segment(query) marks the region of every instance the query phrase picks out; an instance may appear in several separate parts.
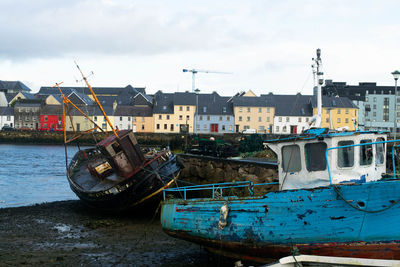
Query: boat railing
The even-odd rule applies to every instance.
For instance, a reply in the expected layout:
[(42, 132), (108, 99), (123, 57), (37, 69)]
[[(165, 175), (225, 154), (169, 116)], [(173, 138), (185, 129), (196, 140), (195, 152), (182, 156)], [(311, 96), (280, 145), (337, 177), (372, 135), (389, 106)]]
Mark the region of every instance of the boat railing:
[[(353, 147), (364, 146), (380, 144), (393, 143), (400, 142), (400, 140), (387, 140), (385, 141), (381, 141), (365, 143), (356, 144), (340, 146), (332, 147), (326, 149), (325, 154), (325, 159), (327, 163), (328, 175), (329, 175), (330, 185), (334, 184), (333, 183), (328, 157), (328, 152), (335, 149), (339, 149)], [(395, 163), (395, 155), (394, 150), (396, 147), (400, 147), (400, 145), (396, 145), (395, 143), (392, 148), (392, 155), (393, 175), (394, 173), (393, 178), (397, 177), (396, 176)]]
[(182, 187), (171, 188), (163, 190), (163, 199), (166, 200), (169, 193), (174, 195), (178, 195), (180, 197), (185, 200), (188, 199), (188, 194), (191, 192), (198, 192), (202, 191), (204, 192), (211, 191), (211, 198), (213, 199), (225, 197), (230, 196), (236, 196), (232, 192), (233, 189), (243, 189), (248, 188), (248, 193), (250, 196), (254, 196), (254, 187), (273, 185), (277, 185), (279, 182), (263, 183), (255, 184), (251, 181), (237, 181), (235, 182), (230, 182), (220, 183), (201, 185), (188, 186)]

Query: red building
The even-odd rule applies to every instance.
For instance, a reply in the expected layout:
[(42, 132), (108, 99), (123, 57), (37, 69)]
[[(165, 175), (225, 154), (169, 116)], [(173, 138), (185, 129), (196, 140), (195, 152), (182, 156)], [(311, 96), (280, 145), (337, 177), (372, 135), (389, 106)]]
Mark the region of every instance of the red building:
[(46, 105), (41, 109), (40, 120), (40, 126), (39, 130), (46, 131), (63, 131), (64, 123), (64, 119), (62, 113), (62, 105)]

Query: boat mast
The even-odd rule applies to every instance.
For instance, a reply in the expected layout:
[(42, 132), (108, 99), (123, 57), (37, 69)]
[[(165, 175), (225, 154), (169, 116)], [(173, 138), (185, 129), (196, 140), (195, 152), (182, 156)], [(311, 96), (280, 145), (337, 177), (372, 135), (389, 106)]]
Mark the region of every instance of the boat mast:
[[(317, 115), (315, 121), (315, 127), (321, 127), (322, 121), (322, 96), (321, 87), (323, 83), (322, 60), (321, 62), (321, 49), (318, 48), (316, 51), (317, 57), (312, 59), (313, 60), (315, 64), (312, 65), (313, 72), (314, 78), (314, 88), (315, 86), (315, 81), (317, 84)], [(315, 77), (315, 73), (317, 76), (317, 81), (316, 81)]]
[(97, 97), (92, 88), (88, 82), (86, 77), (84, 75), (77, 63), (75, 61), (75, 63), (83, 78), (83, 79), (88, 87), (95, 101), (99, 107), (101, 111), (102, 112), (104, 117), (105, 117), (107, 122), (112, 130), (114, 134), (117, 138), (119, 137), (113, 126), (110, 121), (104, 110)]

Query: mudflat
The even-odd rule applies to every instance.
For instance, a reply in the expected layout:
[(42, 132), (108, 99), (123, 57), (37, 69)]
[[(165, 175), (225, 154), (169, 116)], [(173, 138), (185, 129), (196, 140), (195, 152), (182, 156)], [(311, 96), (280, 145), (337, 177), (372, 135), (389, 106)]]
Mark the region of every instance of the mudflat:
[(90, 209), (78, 200), (39, 204), (39, 205), (0, 209), (0, 266), (18, 266), (22, 265), (33, 266), (153, 266), (233, 266), (232, 262), (216, 257), (212, 257), (198, 245), (170, 237), (163, 232), (160, 224), (158, 215), (153, 212), (136, 211), (114, 214), (105, 214)]

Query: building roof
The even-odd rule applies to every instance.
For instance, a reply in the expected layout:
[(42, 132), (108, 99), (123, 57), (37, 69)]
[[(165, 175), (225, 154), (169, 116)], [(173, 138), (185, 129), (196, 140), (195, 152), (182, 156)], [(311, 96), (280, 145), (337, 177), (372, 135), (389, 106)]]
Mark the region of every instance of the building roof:
[(186, 92), (175, 92), (173, 102), (174, 100), (174, 105), (196, 105), (196, 93)]
[(377, 86), (377, 82), (360, 82), (359, 85), (347, 85), (346, 82), (334, 82), (331, 80), (325, 80), (325, 84), (322, 88), (322, 95), (334, 96), (347, 97), (351, 100), (365, 101), (365, 97), (368, 90), (368, 94), (390, 94), (394, 95), (395, 87), (393, 86)]
[(153, 115), (153, 111), (151, 107), (145, 107), (125, 106), (117, 106), (116, 110), (115, 108), (114, 116), (129, 116), (146, 117), (150, 117)]
[(312, 107), (310, 103), (310, 99), (313, 96), (307, 95), (296, 94), (298, 95), (266, 95), (274, 105), (275, 109), (275, 116), (309, 116), (307, 117), (313, 116), (313, 112)]
[(229, 97), (223, 97), (219, 96), (216, 92), (211, 94), (199, 94), (198, 97), (198, 114), (201, 115), (233, 115), (233, 106), (232, 102), (227, 101), (231, 98)]
[(8, 92), (9, 90), (13, 90), (29, 92), (32, 90), (20, 81), (1, 81), (0, 79), (0, 90), (3, 91)]
[(83, 102), (87, 105), (91, 105), (93, 104), (93, 100), (88, 96), (82, 93), (77, 92), (75, 89), (72, 89), (70, 94), (67, 96), (70, 97), (71, 95), (75, 95), (83, 101), (81, 102)]
[[(145, 88), (136, 88), (129, 85), (125, 87), (92, 87), (93, 90), (97, 96), (104, 95), (112, 95), (117, 96), (123, 93), (123, 92), (127, 92), (135, 95), (140, 92), (144, 93), (145, 95)], [(60, 87), (63, 93), (65, 94), (69, 94), (68, 92), (73, 89), (80, 93), (87, 95), (90, 95), (91, 93), (88, 87), (77, 87), (71, 86), (73, 87)], [(38, 93), (36, 94), (41, 95), (59, 94), (59, 89), (55, 87), (41, 87)]]
[(159, 91), (155, 94), (154, 98), (155, 100), (153, 109), (153, 113), (158, 114), (173, 114), (174, 112), (174, 94), (170, 93), (163, 93)]
[(13, 116), (14, 114), (14, 108), (12, 107), (0, 107), (0, 116)]
[(241, 96), (234, 96), (233, 99), (233, 105), (234, 107), (238, 106), (245, 107), (273, 107), (273, 104), (269, 98), (264, 95), (263, 95), (259, 97)]
[[(345, 97), (344, 97), (323, 96), (322, 97), (322, 107), (331, 108), (357, 108), (357, 107), (349, 98)], [(316, 97), (311, 97), (310, 100), (311, 104), (312, 102), (312, 107), (315, 108), (317, 107), (317, 102)]]

